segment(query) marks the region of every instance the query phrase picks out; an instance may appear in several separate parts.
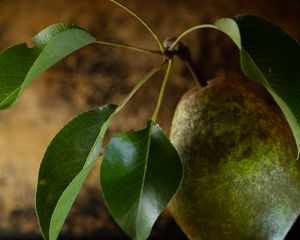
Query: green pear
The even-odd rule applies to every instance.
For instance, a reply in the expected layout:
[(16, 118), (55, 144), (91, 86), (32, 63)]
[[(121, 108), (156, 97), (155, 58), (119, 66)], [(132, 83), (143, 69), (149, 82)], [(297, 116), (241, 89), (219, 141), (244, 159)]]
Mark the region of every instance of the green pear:
[(292, 133), (285, 119), (280, 111), (276, 110), (258, 94), (241, 81), (220, 78), (209, 81), (209, 85), (201, 89), (194, 89), (184, 95), (177, 107), (172, 123), (170, 139), (181, 157), (184, 165), (184, 176), (182, 185), (170, 204), (169, 209), (177, 222), (189, 239), (202, 240), (280, 240), (284, 238), (300, 213), (300, 164), (297, 160), (297, 150)]

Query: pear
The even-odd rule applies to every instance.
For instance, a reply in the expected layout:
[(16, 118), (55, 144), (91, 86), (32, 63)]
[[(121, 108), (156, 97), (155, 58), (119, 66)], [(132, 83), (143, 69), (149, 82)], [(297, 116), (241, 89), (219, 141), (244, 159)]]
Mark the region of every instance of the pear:
[(169, 206), (172, 215), (190, 240), (281, 240), (285, 237), (300, 212), (300, 164), (297, 160), (297, 150), (292, 133), (283, 115), (243, 82), (229, 79), (220, 78), (209, 81), (209, 85), (201, 89), (194, 89), (183, 96), (178, 105), (173, 119), (170, 136), (171, 141), (177, 150), (183, 161), (184, 167), (184, 176), (182, 184)]

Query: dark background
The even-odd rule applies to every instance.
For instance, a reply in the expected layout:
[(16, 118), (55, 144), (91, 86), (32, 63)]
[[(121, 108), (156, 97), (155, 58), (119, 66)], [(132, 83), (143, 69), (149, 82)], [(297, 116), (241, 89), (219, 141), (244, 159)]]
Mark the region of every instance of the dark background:
[[(125, 50), (93, 45), (76, 52), (56, 65), (36, 80), (25, 92), (18, 103), (13, 108), (0, 112), (0, 239), (33, 239), (39, 236), (34, 210), (34, 196), (38, 167), (46, 147), (57, 131), (76, 114), (94, 107), (108, 103), (118, 103), (123, 98), (145, 73), (160, 62), (160, 57), (146, 55)], [(31, 45), (30, 37), (49, 25), (58, 22), (76, 23), (87, 29), (100, 40), (128, 43), (152, 49), (157, 48), (154, 41), (141, 25), (125, 12), (106, 0), (57, 1), (43, 0), (30, 1), (22, 0), (0, 0), (0, 50), (23, 41)], [(178, 35), (191, 26), (204, 23), (212, 23), (219, 18), (232, 16), (243, 13), (258, 15), (273, 20), (299, 41), (300, 37), (300, 0), (263, 0), (259, 1), (241, 0), (200, 1), (162, 0), (143, 1), (139, 0), (129, 0), (125, 3), (144, 17), (162, 39)], [(114, 223), (103, 204), (98, 186), (97, 168), (90, 176), (72, 210), (63, 231), (62, 239), (127, 239)], [(219, 76), (228, 76), (232, 78), (242, 77), (239, 67), (238, 52), (235, 46), (221, 33), (211, 30), (202, 30), (187, 37), (184, 42), (189, 46), (199, 70), (201, 78), (208, 79)], [(128, 106), (113, 123), (110, 132), (143, 128), (147, 119), (152, 114), (163, 75), (159, 75), (150, 81), (133, 99)], [(158, 120), (168, 134), (174, 108), (183, 93), (193, 87), (193, 81), (181, 62), (177, 61), (174, 72), (171, 77)], [(184, 237), (166, 211), (155, 226), (151, 239), (184, 239)], [(287, 239), (300, 239), (300, 223), (291, 230)]]

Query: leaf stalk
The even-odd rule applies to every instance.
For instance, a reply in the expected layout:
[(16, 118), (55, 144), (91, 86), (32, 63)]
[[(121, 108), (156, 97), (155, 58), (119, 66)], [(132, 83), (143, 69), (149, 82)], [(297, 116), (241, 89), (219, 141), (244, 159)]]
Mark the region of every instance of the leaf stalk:
[(152, 118), (153, 123), (155, 123), (157, 118), (158, 113), (162, 102), (163, 97), (168, 80), (170, 78), (171, 70), (173, 62), (173, 58), (169, 58), (171, 59), (167, 59), (167, 68), (162, 85), (159, 95), (156, 107), (153, 115)]
[(162, 53), (158, 50), (153, 50), (140, 47), (134, 46), (128, 44), (124, 44), (108, 42), (97, 40), (96, 43), (99, 44), (109, 46), (118, 47), (133, 50), (139, 52), (145, 53), (156, 54), (162, 55)]
[(110, 1), (123, 9), (139, 21), (145, 27), (155, 40), (157, 43), (159, 47), (161, 53), (163, 54), (164, 50), (163, 46), (157, 35), (156, 35), (152, 29), (140, 16), (130, 9), (122, 4), (115, 0), (110, 0)]

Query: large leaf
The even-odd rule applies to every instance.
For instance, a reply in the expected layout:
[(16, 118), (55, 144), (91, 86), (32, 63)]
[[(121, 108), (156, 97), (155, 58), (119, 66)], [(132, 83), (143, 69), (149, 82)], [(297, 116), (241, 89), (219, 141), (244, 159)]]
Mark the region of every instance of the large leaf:
[(80, 115), (74, 119), (61, 130), (55, 137), (49, 146), (42, 161), (40, 168), (38, 182), (36, 197), (36, 207), (40, 226), (45, 239), (55, 240), (56, 239), (71, 207), (87, 175), (93, 166), (98, 157), (101, 148), (102, 140), (116, 107), (115, 105), (107, 105), (98, 109), (90, 111)]
[(131, 238), (138, 240), (146, 239), (149, 235), (153, 225), (157, 218), (176, 192), (181, 182), (183, 172), (181, 161), (176, 151), (158, 125), (153, 126), (149, 121), (147, 128), (137, 132), (133, 132), (121, 133), (114, 135), (107, 146), (101, 167), (100, 180), (105, 201), (112, 215), (116, 221)]
[(232, 38), (240, 50), (240, 58), (241, 68), (248, 77), (257, 81), (263, 85), (268, 90), (283, 112), (293, 132), (297, 144), (298, 152), (298, 157), (300, 150), (300, 47), (298, 42), (292, 38), (275, 24), (267, 20), (254, 16), (242, 15), (234, 17), (234, 19), (220, 19), (215, 23), (218, 27)]
[(8, 108), (16, 101), (22, 91), (31, 83), (34, 78), (66, 56), (79, 49), (89, 44), (93, 43), (97, 40), (83, 29), (75, 25), (58, 23), (50, 26), (42, 31), (33, 38), (33, 40), (36, 44), (36, 46), (32, 48), (28, 48), (26, 44), (20, 44), (7, 49), (0, 53), (0, 109)]

